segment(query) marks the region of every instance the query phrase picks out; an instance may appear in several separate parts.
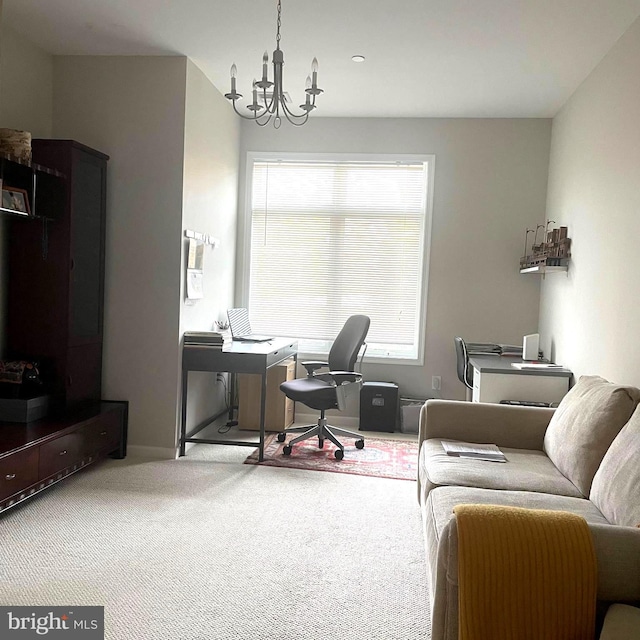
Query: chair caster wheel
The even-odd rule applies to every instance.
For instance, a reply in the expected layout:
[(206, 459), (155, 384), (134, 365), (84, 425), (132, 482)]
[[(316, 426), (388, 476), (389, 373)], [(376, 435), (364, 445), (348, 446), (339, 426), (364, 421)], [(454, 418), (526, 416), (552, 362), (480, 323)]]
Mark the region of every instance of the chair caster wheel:
[(342, 460), (344, 457), (344, 451), (340, 449), (337, 449), (334, 453), (335, 458), (338, 460)]
[(364, 447), (364, 440), (362, 439), (360, 439), (355, 441), (355, 445), (357, 449), (363, 449)]
[(318, 444), (318, 445), (320, 449), (324, 448), (325, 441), (323, 440), (325, 439), (319, 439)]
[(292, 453), (292, 446), (290, 445), (285, 445), (283, 449), (283, 455), (288, 456)]
[(282, 432), (277, 434), (277, 441), (280, 442), (284, 442), (286, 438), (286, 434)]

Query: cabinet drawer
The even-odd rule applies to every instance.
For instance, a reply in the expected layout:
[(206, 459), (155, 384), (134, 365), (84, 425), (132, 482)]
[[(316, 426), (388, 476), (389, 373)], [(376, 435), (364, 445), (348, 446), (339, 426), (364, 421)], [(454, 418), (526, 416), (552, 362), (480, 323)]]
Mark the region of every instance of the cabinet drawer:
[(120, 442), (122, 427), (122, 415), (120, 411), (111, 411), (97, 417), (95, 421), (92, 422), (84, 428), (84, 453), (90, 455), (100, 452), (108, 452), (117, 448)]
[(76, 431), (40, 446), (40, 459), (39, 463), (40, 479), (43, 479), (76, 463), (82, 458), (83, 448), (83, 435), (80, 431)]
[(38, 481), (38, 467), (39, 451), (37, 446), (31, 448), (4, 458), (0, 460), (0, 501), (34, 484)]

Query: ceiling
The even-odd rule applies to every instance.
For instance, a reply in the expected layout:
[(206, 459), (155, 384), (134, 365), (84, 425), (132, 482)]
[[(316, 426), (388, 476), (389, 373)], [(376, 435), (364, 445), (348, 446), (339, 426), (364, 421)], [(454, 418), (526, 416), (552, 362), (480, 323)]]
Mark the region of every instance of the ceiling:
[[(304, 85), (314, 55), (319, 61), (318, 83), (325, 91), (318, 101), (317, 116), (442, 117), (552, 117), (640, 14), (640, 0), (399, 0), (391, 3), (374, 0), (282, 0), (281, 47), (285, 55), (285, 87), (296, 105), (302, 102)], [(222, 93), (229, 90), (229, 68), (234, 61), (238, 68), (238, 90), (248, 96), (251, 80), (261, 74), (261, 55), (275, 48), (276, 0), (3, 0), (3, 22), (52, 53), (78, 55), (186, 55), (193, 59)], [(366, 62), (357, 64), (350, 60), (354, 53), (366, 56)]]

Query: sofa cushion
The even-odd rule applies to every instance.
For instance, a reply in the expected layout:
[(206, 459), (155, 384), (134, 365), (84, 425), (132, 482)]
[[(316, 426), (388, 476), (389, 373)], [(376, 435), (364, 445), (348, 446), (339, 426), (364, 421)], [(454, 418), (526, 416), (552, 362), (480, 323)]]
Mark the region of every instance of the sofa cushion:
[(511, 491), (499, 491), (468, 487), (452, 487), (436, 487), (429, 495), (423, 513), (427, 527), (431, 529), (430, 538), (438, 540), (446, 524), (453, 516), (453, 508), (460, 504), (493, 504), (505, 506), (513, 506), (525, 508), (567, 511), (582, 516), (589, 524), (608, 524), (607, 520), (592, 502), (583, 498), (553, 495), (535, 492)]
[(613, 384), (597, 376), (583, 376), (562, 400), (551, 420), (544, 439), (544, 450), (555, 465), (585, 496), (589, 495), (593, 478), (608, 448), (632, 414), (640, 398), (640, 389)]
[(446, 454), (439, 439), (425, 440), (420, 451), (419, 469), (421, 485), (425, 488), (425, 494), (437, 486), (456, 486), (517, 491), (530, 491), (583, 498), (580, 491), (556, 469), (545, 453), (541, 451), (500, 447), (507, 459), (507, 463), (500, 463), (454, 457)]
[(615, 524), (626, 526), (640, 526), (640, 409), (638, 407), (629, 421), (623, 428), (613, 442), (605, 455), (599, 468), (595, 475), (591, 489), (590, 498), (608, 520)]

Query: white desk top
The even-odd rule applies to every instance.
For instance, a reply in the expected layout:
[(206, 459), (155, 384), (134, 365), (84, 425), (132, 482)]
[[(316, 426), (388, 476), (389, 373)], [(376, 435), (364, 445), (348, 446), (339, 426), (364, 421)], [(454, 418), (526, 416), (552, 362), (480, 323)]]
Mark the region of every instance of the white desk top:
[(492, 373), (522, 375), (548, 376), (559, 377), (568, 377), (572, 376), (572, 371), (564, 368), (538, 369), (520, 369), (510, 366), (515, 362), (523, 362), (521, 358), (505, 356), (490, 355), (484, 356), (469, 356), (469, 362), (472, 367), (482, 373)]

